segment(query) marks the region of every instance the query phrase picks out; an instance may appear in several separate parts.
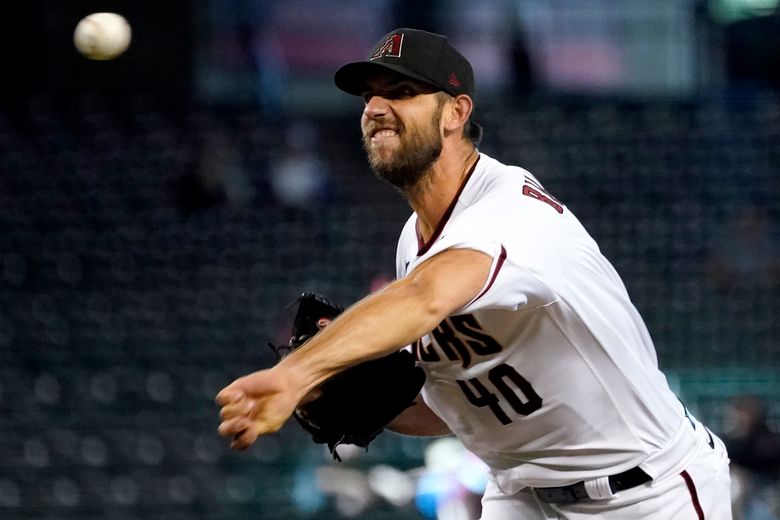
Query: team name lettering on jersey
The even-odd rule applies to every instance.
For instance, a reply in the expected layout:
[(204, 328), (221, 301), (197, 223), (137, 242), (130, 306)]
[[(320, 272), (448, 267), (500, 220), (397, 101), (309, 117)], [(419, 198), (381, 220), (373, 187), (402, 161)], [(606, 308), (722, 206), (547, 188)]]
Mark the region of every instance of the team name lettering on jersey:
[(438, 327), (430, 333), (434, 341), (423, 345), (422, 339), (418, 340), (414, 346), (415, 355), (418, 361), (431, 362), (441, 361), (443, 358), (450, 361), (460, 361), (464, 369), (471, 365), (473, 355), (480, 356), (495, 354), (502, 350), (502, 346), (493, 338), (484, 332), (482, 328), (474, 316), (470, 314), (451, 316), (441, 322)]
[(549, 205), (560, 214), (564, 213), (562, 204), (558, 201), (548, 192), (547, 192), (543, 186), (532, 178), (526, 175), (525, 178), (525, 183), (522, 189), (522, 194), (538, 200), (539, 200)]

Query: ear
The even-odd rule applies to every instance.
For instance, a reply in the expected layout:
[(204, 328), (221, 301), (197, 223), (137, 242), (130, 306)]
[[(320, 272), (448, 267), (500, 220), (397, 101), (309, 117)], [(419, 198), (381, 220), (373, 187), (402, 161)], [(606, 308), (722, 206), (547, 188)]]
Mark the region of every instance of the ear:
[(446, 131), (455, 131), (464, 126), (469, 119), (473, 110), (473, 101), (468, 95), (462, 94), (455, 97), (448, 103), (443, 116), (443, 123)]

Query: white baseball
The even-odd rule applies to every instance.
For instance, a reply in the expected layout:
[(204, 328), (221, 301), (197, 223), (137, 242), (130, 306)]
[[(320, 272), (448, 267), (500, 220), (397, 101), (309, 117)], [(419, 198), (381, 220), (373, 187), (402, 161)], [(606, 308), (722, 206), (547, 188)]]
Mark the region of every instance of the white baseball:
[(74, 45), (79, 52), (86, 57), (93, 60), (110, 60), (119, 56), (128, 48), (131, 38), (131, 27), (125, 18), (119, 14), (107, 12), (100, 12), (91, 14), (83, 18), (77, 25), (74, 31)]

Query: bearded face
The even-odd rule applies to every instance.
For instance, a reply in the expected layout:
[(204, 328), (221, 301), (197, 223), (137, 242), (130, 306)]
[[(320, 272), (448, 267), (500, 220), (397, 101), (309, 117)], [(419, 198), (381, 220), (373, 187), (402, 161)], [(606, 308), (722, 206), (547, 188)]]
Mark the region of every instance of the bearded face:
[(386, 121), (379, 119), (370, 121), (363, 127), (363, 147), (367, 154), (369, 165), (377, 176), (402, 190), (406, 190), (416, 185), (425, 175), (442, 152), (442, 140), (439, 130), (442, 113), (442, 103), (439, 103), (428, 122), (403, 124), (397, 117)]

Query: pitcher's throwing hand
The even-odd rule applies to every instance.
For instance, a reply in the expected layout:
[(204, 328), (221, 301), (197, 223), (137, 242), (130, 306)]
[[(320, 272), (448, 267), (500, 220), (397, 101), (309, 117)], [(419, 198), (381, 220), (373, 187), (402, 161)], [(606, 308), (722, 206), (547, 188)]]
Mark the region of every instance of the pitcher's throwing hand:
[(290, 377), (283, 369), (274, 368), (255, 372), (236, 380), (218, 393), (216, 403), (221, 407), (220, 414), (221, 423), (218, 429), (219, 434), (225, 437), (232, 437), (231, 448), (238, 450), (246, 449), (260, 437), (278, 431), (292, 414), (300, 399), (294, 385), (290, 384)]

